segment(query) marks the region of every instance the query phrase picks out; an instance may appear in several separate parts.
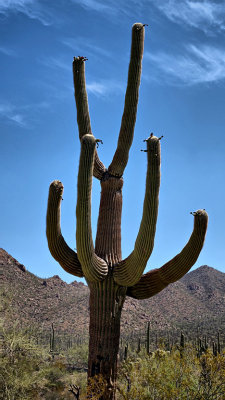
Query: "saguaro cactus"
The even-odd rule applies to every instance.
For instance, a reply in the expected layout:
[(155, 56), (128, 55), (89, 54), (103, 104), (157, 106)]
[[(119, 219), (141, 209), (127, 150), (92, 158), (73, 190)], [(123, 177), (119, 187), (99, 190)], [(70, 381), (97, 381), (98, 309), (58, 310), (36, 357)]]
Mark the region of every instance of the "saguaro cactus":
[[(78, 192), (76, 214), (77, 221), (76, 234), (77, 253), (68, 247), (61, 233), (60, 222), (60, 207), (63, 190), (62, 182), (56, 180), (50, 184), (47, 217), (47, 236), (49, 248), (52, 255), (60, 264), (64, 270), (78, 277), (85, 277), (90, 290), (90, 315), (88, 377), (101, 374), (106, 382), (106, 390), (102, 399), (116, 399), (116, 389), (117, 357), (119, 345), (121, 311), (123, 306), (126, 295), (138, 299), (146, 299), (161, 291), (169, 284), (181, 278), (195, 263), (202, 248), (206, 232), (208, 216), (205, 210), (199, 210), (193, 213), (194, 217), (194, 227), (192, 235), (183, 250), (171, 260), (161, 267), (142, 275), (153, 248), (158, 210), (158, 201), (160, 181), (160, 139), (152, 134), (146, 139), (147, 166), (146, 189), (141, 223), (133, 251), (127, 258), (122, 259), (121, 248), (121, 223), (122, 201), (123, 173), (128, 161), (129, 151), (132, 143), (137, 109), (144, 43), (144, 25), (140, 23), (135, 23), (132, 29), (132, 43), (124, 110), (119, 135), (117, 147), (111, 163), (107, 169), (99, 159), (96, 147), (97, 140), (92, 134), (85, 80), (85, 57), (76, 57), (73, 61), (73, 71), (78, 124), (81, 149), (78, 178)], [(91, 199), (92, 179), (93, 175), (101, 182), (101, 197), (95, 246), (92, 239), (91, 216)]]

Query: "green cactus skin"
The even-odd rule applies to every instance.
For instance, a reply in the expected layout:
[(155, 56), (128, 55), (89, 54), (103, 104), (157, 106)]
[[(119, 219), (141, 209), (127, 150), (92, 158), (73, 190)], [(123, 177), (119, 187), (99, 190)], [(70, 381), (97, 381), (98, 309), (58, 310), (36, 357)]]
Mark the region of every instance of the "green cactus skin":
[[(102, 400), (116, 400), (116, 390), (117, 360), (119, 346), (121, 313), (126, 295), (139, 299), (149, 298), (159, 292), (171, 283), (181, 278), (194, 265), (202, 248), (206, 232), (208, 217), (204, 209), (194, 213), (194, 227), (193, 232), (187, 244), (179, 254), (160, 268), (151, 271), (146, 274), (142, 275), (153, 248), (158, 210), (160, 179), (160, 139), (152, 134), (146, 139), (147, 167), (146, 188), (142, 218), (134, 249), (127, 258), (122, 259), (121, 244), (121, 228), (123, 173), (128, 161), (129, 153), (133, 138), (137, 109), (144, 44), (144, 24), (136, 23), (132, 28), (132, 34), (131, 53), (124, 109), (116, 151), (108, 170), (99, 159), (96, 148), (96, 144), (99, 140), (94, 137), (91, 128), (85, 79), (85, 60), (82, 56), (73, 59), (73, 72), (77, 113), (77, 119), (81, 148), (78, 177), (78, 191), (76, 213), (77, 222), (76, 231), (77, 253), (70, 249), (66, 243), (61, 233), (60, 222), (60, 211), (63, 189), (62, 183), (56, 180), (51, 183), (49, 191), (46, 234), (50, 251), (52, 255), (66, 271), (76, 276), (86, 278), (90, 291), (89, 357), (88, 364), (88, 378), (101, 374), (107, 383)], [(101, 182), (101, 196), (95, 247), (92, 238), (91, 215), (91, 196), (93, 175)]]
[(78, 258), (81, 264), (84, 275), (87, 281), (97, 281), (102, 279), (107, 276), (108, 270), (107, 263), (96, 255), (94, 248), (92, 237), (91, 220), (91, 195), (94, 160), (96, 141), (93, 135), (84, 135), (81, 140), (81, 149), (79, 169), (78, 180), (78, 192), (76, 213), (77, 221), (76, 237)]
[(143, 214), (138, 234), (133, 252), (124, 260), (123, 260), (115, 266), (114, 278), (117, 283), (124, 286), (132, 286), (139, 281), (141, 277), (153, 249), (156, 226), (158, 211), (158, 203), (160, 180), (160, 142), (158, 138), (154, 136), (147, 138), (147, 146), (148, 164), (146, 182), (146, 188), (143, 211)]
[[(75, 98), (77, 110), (77, 120), (80, 140), (85, 134), (92, 134), (91, 127), (89, 112), (88, 101), (86, 89), (85, 74), (85, 63), (82, 57), (74, 57), (73, 66), (73, 71), (75, 94)], [(95, 155), (94, 171), (93, 173), (96, 178), (101, 179), (103, 174), (106, 170), (103, 164), (99, 159), (96, 150)]]
[(207, 214), (205, 210), (199, 210), (194, 213), (194, 227), (193, 232), (188, 242), (181, 252), (168, 262), (161, 267), (162, 268), (152, 270), (146, 274), (142, 275), (142, 276), (138, 283), (133, 286), (128, 288), (127, 295), (134, 298), (141, 299), (149, 298), (153, 296), (170, 284), (178, 280), (190, 270), (190, 269), (196, 262), (204, 243), (205, 236), (207, 228), (208, 218)]
[(78, 259), (77, 255), (66, 243), (61, 233), (60, 220), (60, 207), (62, 198), (63, 190), (63, 185), (60, 181), (54, 180), (51, 184), (49, 189), (48, 206), (47, 210), (46, 231), (48, 242), (49, 249), (52, 255), (59, 263), (65, 271), (71, 274), (80, 277), (84, 277), (80, 262)]
[(129, 155), (129, 151), (132, 144), (136, 119), (141, 74), (143, 53), (144, 49), (144, 34), (145, 32), (143, 24), (137, 23), (133, 25), (132, 32), (132, 38), (130, 62), (128, 74), (128, 78), (124, 109), (116, 152), (110, 165), (108, 168), (110, 174), (121, 177), (127, 164)]

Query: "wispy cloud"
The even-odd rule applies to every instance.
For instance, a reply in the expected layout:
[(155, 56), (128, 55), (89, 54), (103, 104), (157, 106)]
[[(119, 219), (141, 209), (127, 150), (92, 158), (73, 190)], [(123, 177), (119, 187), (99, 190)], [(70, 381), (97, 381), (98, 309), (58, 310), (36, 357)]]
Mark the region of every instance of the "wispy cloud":
[[(113, 80), (108, 79), (92, 80), (92, 79), (89, 74), (88, 76), (87, 74), (86, 81), (86, 86), (88, 93), (92, 94), (96, 96), (107, 96), (112, 93), (116, 94), (122, 91), (123, 90), (123, 86), (120, 82)], [(64, 72), (72, 74), (72, 65), (70, 65), (63, 60), (58, 58), (48, 57), (50, 58), (40, 59), (39, 62), (43, 65), (49, 67), (47, 68), (52, 68), (64, 70)], [(65, 81), (64, 85), (66, 92), (71, 91), (71, 86), (68, 87)]]
[(185, 49), (185, 54), (175, 55), (160, 52), (153, 54), (147, 53), (146, 57), (152, 64), (156, 72), (154, 79), (158, 79), (158, 83), (163, 81), (169, 84), (178, 85), (184, 84), (189, 85), (218, 82), (225, 79), (225, 50), (208, 46), (203, 46), (188, 45)]
[(46, 10), (44, 11), (39, 1), (37, 0), (0, 0), (0, 14), (7, 16), (12, 12), (15, 12), (13, 13), (19, 12), (24, 14), (28, 17), (32, 19), (36, 19), (40, 21), (43, 25), (50, 25), (51, 23), (51, 19)]
[(114, 6), (107, 4), (106, 5), (104, 0), (70, 0), (74, 3), (78, 4), (84, 8), (93, 10), (99, 12), (114, 12), (116, 8), (115, 4)]
[(38, 61), (43, 65), (49, 68), (51, 68), (62, 69), (66, 71), (70, 71), (71, 74), (72, 68), (72, 63), (69, 64), (67, 63), (63, 60), (59, 58), (53, 57), (46, 57), (44, 58), (39, 58)]
[(89, 11), (94, 11), (100, 13), (102, 13), (104, 17), (110, 17), (111, 19), (116, 16), (120, 18), (112, 21), (120, 23), (122, 15), (127, 15), (134, 16), (134, 9), (135, 11), (135, 15), (139, 16), (139, 11), (145, 7), (149, 8), (149, 4), (150, 0), (121, 0), (116, 2), (115, 0), (107, 0), (107, 2), (104, 0), (69, 0), (73, 3), (79, 5), (83, 8)]
[(168, 19), (176, 23), (183, 24), (200, 29), (206, 33), (208, 33), (213, 30), (225, 30), (225, 5), (224, 1), (198, 0), (160, 0), (156, 3), (154, 3), (156, 7), (160, 10), (166, 15)]
[(11, 104), (7, 103), (0, 103), (0, 118), (8, 121), (14, 123), (19, 126), (22, 127), (26, 126), (24, 115), (18, 111), (18, 108)]
[(14, 50), (4, 46), (0, 46), (0, 53), (4, 54), (4, 55), (12, 57), (16, 56), (16, 52)]
[(72, 49), (78, 53), (76, 54), (79, 55), (78, 52), (79, 52), (83, 53), (81, 55), (90, 56), (88, 55), (93, 55), (97, 57), (112, 57), (111, 53), (107, 50), (95, 45), (91, 40), (84, 37), (76, 37), (76, 39), (72, 38), (66, 38), (62, 39), (62, 43), (64, 44), (68, 47)]
[(107, 96), (112, 93), (117, 94), (123, 91), (123, 85), (119, 83), (112, 80), (102, 80), (98, 81), (87, 81), (87, 89), (88, 93), (98, 96)]
[(22, 128), (25, 128), (29, 126), (29, 121), (34, 121), (36, 117), (35, 116), (38, 112), (49, 107), (49, 104), (45, 101), (37, 103), (32, 104), (27, 104), (18, 106), (14, 104), (10, 103), (6, 101), (0, 101), (0, 119), (1, 119), (14, 124)]

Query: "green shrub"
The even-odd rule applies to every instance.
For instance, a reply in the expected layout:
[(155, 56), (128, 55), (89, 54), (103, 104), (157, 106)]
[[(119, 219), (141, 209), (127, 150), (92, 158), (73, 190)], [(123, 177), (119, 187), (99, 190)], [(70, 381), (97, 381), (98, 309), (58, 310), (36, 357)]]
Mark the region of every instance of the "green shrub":
[(211, 351), (208, 351), (199, 358), (194, 348), (188, 345), (182, 352), (182, 356), (178, 349), (173, 349), (171, 353), (159, 349), (147, 356), (143, 352), (138, 354), (138, 358), (134, 358), (129, 357), (127, 361), (122, 364), (119, 373), (119, 381), (118, 385), (119, 399), (166, 400), (225, 400), (225, 354), (214, 356)]

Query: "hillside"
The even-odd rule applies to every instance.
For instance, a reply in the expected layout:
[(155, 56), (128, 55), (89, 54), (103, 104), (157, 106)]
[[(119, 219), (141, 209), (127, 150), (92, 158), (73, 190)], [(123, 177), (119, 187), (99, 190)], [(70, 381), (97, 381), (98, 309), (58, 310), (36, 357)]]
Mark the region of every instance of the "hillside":
[[(147, 300), (139, 301), (128, 297), (125, 303), (122, 318), (122, 333), (127, 334), (144, 331), (146, 326), (146, 322), (150, 320), (152, 331), (158, 331), (182, 329), (195, 330), (198, 326), (206, 332), (214, 332), (225, 328), (225, 274), (205, 265), (187, 274), (179, 281), (171, 285), (154, 297)], [(74, 282), (68, 284), (56, 276), (46, 279), (39, 278), (31, 273), (22, 265), (4, 250), (0, 248), (0, 261), (3, 298), (10, 296), (10, 306), (7, 312), (9, 322), (17, 319), (23, 324), (36, 325), (45, 330), (49, 330), (53, 322), (58, 332), (76, 336), (88, 337), (88, 298), (89, 290), (87, 286), (82, 283)]]

